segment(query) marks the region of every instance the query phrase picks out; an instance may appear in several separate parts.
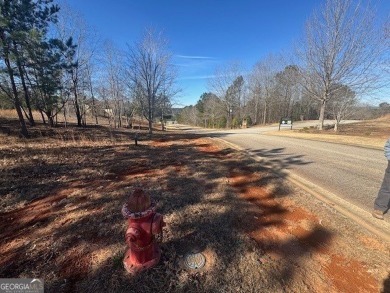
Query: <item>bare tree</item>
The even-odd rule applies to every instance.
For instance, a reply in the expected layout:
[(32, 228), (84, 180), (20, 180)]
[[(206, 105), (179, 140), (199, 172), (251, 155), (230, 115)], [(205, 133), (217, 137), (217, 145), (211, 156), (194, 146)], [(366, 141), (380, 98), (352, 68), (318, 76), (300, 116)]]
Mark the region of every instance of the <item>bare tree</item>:
[(295, 103), (300, 100), (301, 96), (301, 88), (299, 78), (300, 78), (299, 69), (296, 65), (289, 65), (284, 68), (284, 70), (276, 74), (277, 87), (277, 91), (280, 101), (280, 105), (281, 115), (285, 117), (293, 117), (293, 108)]
[(250, 76), (249, 85), (249, 94), (251, 98), (248, 102), (248, 106), (250, 110), (249, 115), (253, 118), (253, 122), (256, 126), (257, 125), (259, 120), (260, 120), (260, 113), (261, 93), (261, 86), (254, 80), (252, 75)]
[(67, 39), (71, 36), (77, 46), (74, 47), (74, 54), (68, 56), (68, 63), (74, 64), (65, 73), (63, 84), (72, 95), (78, 126), (86, 125), (85, 111), (86, 95), (90, 93), (91, 88), (89, 84), (92, 79), (89, 75), (88, 69), (89, 69), (97, 44), (97, 37), (93, 29), (89, 27), (81, 15), (70, 7), (65, 3), (61, 3), (61, 9), (56, 26), (57, 37), (65, 43)]
[(87, 81), (87, 85), (89, 89), (91, 97), (92, 105), (92, 116), (96, 117), (95, 118), (95, 124), (98, 125), (98, 115), (97, 111), (96, 98), (94, 92), (94, 85), (92, 79), (92, 66), (89, 62), (86, 67)]
[(107, 90), (105, 93), (109, 101), (110, 108), (112, 111), (114, 127), (122, 127), (122, 118), (124, 114), (125, 87), (123, 75), (124, 69), (122, 68), (124, 63), (123, 58), (123, 54), (110, 42), (106, 42), (104, 45), (104, 61), (103, 61), (105, 73), (103, 75), (105, 87)]
[(187, 106), (182, 109), (179, 115), (178, 119), (179, 123), (181, 123), (191, 125), (196, 125), (198, 118), (197, 120), (198, 111), (195, 106), (194, 106), (190, 105), (192, 106)]
[(343, 86), (347, 86), (358, 95), (366, 94), (380, 87), (380, 71), (383, 53), (383, 47), (380, 41), (380, 33), (376, 31), (374, 20), (375, 16), (368, 6), (363, 7), (361, 1), (343, 0), (327, 0), (323, 7), (316, 11), (308, 21), (306, 25), (306, 34), (304, 44), (304, 50), (300, 52), (303, 63), (304, 81), (303, 86), (309, 96), (320, 101), (319, 130), (323, 128), (326, 105), (329, 100), (336, 96), (338, 91), (342, 90)]
[(147, 120), (149, 125), (149, 134), (152, 134), (152, 126), (158, 105), (162, 105), (164, 100), (172, 98), (178, 92), (175, 87), (176, 71), (171, 62), (172, 55), (167, 48), (167, 41), (163, 37), (161, 33), (155, 33), (152, 29), (148, 29), (145, 33), (141, 41), (129, 47), (128, 54), (128, 62), (126, 72), (127, 79), (129, 88), (131, 89), (140, 105), (144, 116)]
[(215, 71), (215, 77), (212, 79), (210, 79), (208, 87), (220, 100), (223, 106), (227, 123), (228, 128), (232, 127), (232, 121), (234, 113), (239, 107), (244, 83), (242, 70), (239, 62), (234, 61), (219, 67), (217, 67)]
[(383, 44), (384, 44), (387, 55), (387, 56), (385, 64), (385, 70), (387, 73), (387, 77), (389, 77), (390, 73), (390, 15), (389, 13), (387, 20), (384, 25), (383, 28)]
[[(278, 104), (277, 101), (274, 101), (276, 97), (275, 92), (277, 80), (276, 75), (280, 70), (282, 68), (281, 63), (281, 59), (277, 56), (269, 55), (269, 56), (255, 64), (251, 74), (250, 82), (250, 86), (252, 94), (255, 100), (256, 112), (257, 112), (255, 120), (257, 123), (257, 115), (261, 118), (263, 124), (272, 121), (271, 116), (271, 111), (276, 109), (271, 108), (272, 104)], [(280, 108), (280, 105), (277, 107)], [(276, 118), (279, 119), (280, 117)]]
[(344, 119), (348, 118), (354, 111), (356, 105), (358, 101), (355, 92), (354, 92), (346, 86), (341, 86), (338, 91), (333, 94), (337, 95), (330, 100), (329, 107), (332, 112), (335, 122), (334, 131), (338, 132), (340, 122)]

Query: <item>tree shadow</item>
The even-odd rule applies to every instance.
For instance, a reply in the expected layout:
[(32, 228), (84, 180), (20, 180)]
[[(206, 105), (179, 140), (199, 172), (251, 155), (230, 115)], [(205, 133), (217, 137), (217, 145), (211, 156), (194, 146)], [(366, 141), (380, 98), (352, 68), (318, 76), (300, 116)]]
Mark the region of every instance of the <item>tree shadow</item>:
[(383, 284), (383, 288), (382, 293), (386, 293), (390, 292), (390, 272), (388, 276), (384, 281)]
[(291, 168), (293, 166), (298, 166), (311, 164), (313, 162), (305, 160), (304, 155), (298, 155), (285, 153), (285, 148), (276, 148), (274, 149), (262, 149), (252, 150), (251, 152), (262, 158), (266, 158), (265, 166), (270, 167), (278, 171), (286, 170)]
[[(285, 176), (283, 169), (295, 164), (295, 160), (282, 160), (281, 167), (271, 172), (263, 163), (256, 162), (243, 153), (228, 149), (218, 150), (211, 143), (195, 142), (203, 135), (172, 134), (155, 135), (150, 141), (143, 137), (139, 146), (128, 144), (108, 146), (77, 146), (52, 148), (45, 155), (55, 159), (63, 151), (73, 156), (65, 156), (66, 160), (56, 165), (49, 159), (44, 159), (49, 171), (44, 173), (50, 183), (47, 190), (20, 209), (0, 214), (0, 218), (10, 225), (6, 240), (1, 240), (0, 244), (7, 248), (5, 254), (7, 265), (0, 268), (0, 276), (11, 277), (28, 274), (44, 278), (48, 292), (166, 292), (251, 292), (282, 290), (286, 284), (293, 281), (296, 268), (308, 254), (319, 250), (331, 240), (333, 234), (321, 227), (315, 227), (302, 238), (278, 239), (258, 237), (269, 233), (269, 229), (285, 226), (283, 216), (290, 212), (287, 208), (278, 203), (275, 199), (282, 196), (288, 196), (291, 192), (284, 182)], [(126, 245), (124, 241), (125, 221), (121, 218), (120, 209), (134, 186), (140, 186), (150, 191), (157, 202), (158, 212), (162, 213), (168, 225), (164, 230), (164, 237), (161, 246), (163, 253), (159, 266), (135, 276), (128, 275), (121, 264)], [(206, 253), (207, 266), (204, 271), (192, 271), (179, 264), (185, 254), (195, 250)], [(35, 165), (21, 165), (12, 170), (12, 174), (29, 173)], [(38, 190), (44, 187), (39, 182), (38, 173), (34, 173), (37, 181), (30, 185)], [(263, 154), (281, 153), (283, 149), (259, 150)], [(268, 259), (271, 252), (279, 256), (277, 261)], [(14, 182), (16, 186), (23, 185), (24, 176)], [(19, 245), (7, 246), (13, 241), (18, 242), (18, 237), (23, 240)], [(30, 243), (24, 242), (23, 234), (28, 235)], [(24, 212), (28, 212), (27, 219), (18, 215)], [(36, 154), (41, 162), (43, 153)], [(9, 155), (17, 157), (20, 152)], [(17, 228), (19, 233), (12, 233)]]
[[(234, 173), (247, 175), (261, 171), (266, 171), (264, 167), (250, 159), (229, 157), (235, 151), (225, 150), (208, 154), (199, 154), (186, 158), (191, 164), (190, 173), (197, 172), (195, 177), (180, 176), (174, 171), (167, 175), (165, 188), (172, 192), (161, 192), (158, 198), (161, 202), (162, 213), (169, 219), (174, 215), (174, 220), (170, 222), (166, 234), (166, 239), (161, 246), (164, 252), (162, 262), (154, 269), (127, 280), (129, 286), (136, 286), (139, 292), (230, 292), (239, 289), (246, 292), (263, 290), (268, 291), (273, 288), (281, 289), (293, 280), (295, 270), (301, 259), (326, 245), (332, 239), (332, 233), (321, 227), (316, 227), (303, 238), (284, 241), (269, 241), (263, 244), (260, 240), (247, 241), (243, 235), (264, 231), (269, 227), (281, 226), (284, 222), (277, 217), (289, 211), (276, 203), (272, 205), (254, 198), (260, 209), (252, 204), (237, 197), (236, 188), (243, 192), (248, 188), (245, 184), (227, 185), (226, 189), (218, 190), (218, 184), (209, 183), (222, 178), (216, 172), (216, 158), (228, 158), (222, 161), (222, 167), (230, 176)], [(264, 276), (260, 276), (252, 283), (247, 280), (244, 273), (236, 268), (242, 266), (242, 259), (249, 252), (260, 260), (268, 252), (274, 252), (289, 261), (283, 262), (283, 269), (280, 269), (280, 262), (267, 271), (268, 277), (274, 281), (283, 279), (283, 283), (276, 285), (266, 280)], [(186, 254), (193, 251), (205, 252), (209, 262), (213, 264), (206, 272), (197, 273), (182, 267), (179, 262)], [(250, 183), (259, 188), (264, 187), (274, 180), (278, 180), (278, 184), (283, 184), (280, 176), (270, 173), (267, 178), (262, 177)], [(266, 197), (273, 199), (281, 191), (288, 193), (287, 187), (273, 189), (275, 190)], [(120, 292), (126, 288), (118, 284), (118, 288), (104, 287), (113, 292)], [(197, 166), (205, 160), (210, 163), (206, 166)], [(249, 268), (253, 270), (259, 269), (249, 263)], [(214, 252), (207, 255), (207, 251)], [(178, 185), (177, 181), (184, 183)], [(98, 286), (91, 290), (96, 290)]]

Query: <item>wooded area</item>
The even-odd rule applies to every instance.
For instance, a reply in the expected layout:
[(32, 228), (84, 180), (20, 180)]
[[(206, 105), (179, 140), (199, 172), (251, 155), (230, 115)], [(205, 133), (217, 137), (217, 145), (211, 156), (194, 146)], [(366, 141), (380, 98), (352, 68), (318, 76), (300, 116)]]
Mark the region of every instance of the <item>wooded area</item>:
[(60, 7), (51, 0), (0, 1), (1, 20), (0, 34), (1, 40), (0, 49), (2, 70), (0, 86), (1, 90), (0, 104), (1, 108), (14, 108), (18, 114), (22, 136), (29, 137), (26, 122), (34, 127), (36, 117), (33, 117), (33, 110), (40, 111), (43, 122), (55, 126), (59, 114), (63, 115), (66, 125), (70, 114), (75, 115), (78, 126), (86, 126), (86, 115), (92, 115), (97, 125), (100, 117), (107, 117), (112, 127), (122, 127), (125, 120), (131, 126), (133, 116), (144, 117), (149, 123), (150, 133), (152, 129), (151, 124), (158, 115), (162, 115), (163, 108), (170, 108), (170, 100), (176, 92), (174, 88), (175, 74), (170, 61), (171, 55), (166, 49), (166, 42), (160, 33), (147, 29), (140, 41), (134, 44), (129, 44), (127, 52), (120, 51), (109, 42), (104, 43), (102, 53), (98, 55), (98, 45), (97, 38), (82, 18), (68, 7)]
[(282, 117), (289, 117), (294, 120), (319, 119), (319, 129), (322, 130), (324, 118), (335, 120), (335, 131), (341, 119), (362, 119), (375, 117), (388, 107), (387, 103), (382, 103), (378, 109), (374, 109), (367, 104), (358, 103), (363, 96), (374, 100), (379, 91), (387, 86), (389, 81), (388, 69), (389, 61), (389, 24), (377, 24), (375, 11), (369, 6), (364, 6), (360, 1), (342, 0), (329, 0), (315, 11), (306, 23), (305, 34), (293, 54), (294, 58), (278, 55), (270, 55), (258, 61), (248, 73), (232, 63), (223, 68), (218, 68), (210, 82), (209, 93), (203, 94), (195, 106), (186, 107), (180, 117), (181, 122), (207, 127), (240, 127), (243, 121), (255, 124), (277, 123)]
[[(134, 117), (141, 117), (148, 122), (150, 134), (152, 130), (152, 123), (162, 121), (164, 116), (173, 114), (173, 98), (179, 96), (180, 90), (176, 84), (179, 74), (172, 61), (173, 53), (169, 51), (168, 42), (161, 32), (147, 28), (138, 41), (128, 44), (127, 50), (121, 50), (108, 40), (101, 44), (98, 37), (81, 16), (65, 5), (61, 8), (51, 0), (14, 1), (4, 0), (0, 2), (0, 39), (1, 70), (0, 79), (0, 108), (14, 108), (18, 114), (22, 136), (29, 137), (27, 125), (34, 126), (38, 117), (33, 116), (34, 110), (40, 112), (43, 123), (58, 127), (58, 115), (62, 116), (66, 126), (71, 115), (80, 127), (87, 124), (86, 116), (93, 117), (94, 124), (99, 124), (99, 119), (106, 118), (112, 127), (132, 126)], [(245, 125), (275, 123), (285, 116), (294, 120), (319, 119), (319, 129), (322, 129), (324, 118), (335, 120), (335, 131), (341, 120), (351, 118), (357, 119), (372, 118), (387, 112), (389, 107), (386, 102), (375, 108), (367, 101), (367, 97), (373, 97), (389, 83), (389, 23), (377, 23), (375, 11), (369, 6), (350, 0), (327, 0), (307, 21), (304, 35), (292, 58), (285, 55), (269, 55), (259, 60), (249, 71), (238, 62), (231, 61), (216, 67), (214, 76), (209, 79), (208, 91), (201, 95), (196, 105), (184, 107), (176, 116), (176, 120), (182, 123), (215, 128), (236, 128)], [(366, 97), (365, 104), (360, 103), (361, 97)]]

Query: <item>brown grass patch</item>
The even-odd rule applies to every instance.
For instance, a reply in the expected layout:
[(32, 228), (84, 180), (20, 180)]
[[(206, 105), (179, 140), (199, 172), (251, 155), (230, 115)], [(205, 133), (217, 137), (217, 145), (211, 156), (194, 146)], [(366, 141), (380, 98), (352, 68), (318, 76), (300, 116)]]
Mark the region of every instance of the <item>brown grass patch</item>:
[[(312, 292), (319, 288), (336, 289), (343, 288), (328, 278), (331, 274), (324, 269), (330, 259), (332, 268), (340, 267), (350, 258), (330, 258), (328, 251), (337, 237), (335, 232), (320, 225), (318, 218), (303, 207), (297, 207), (292, 197), (294, 193), (286, 183), (282, 170), (278, 176), (243, 154), (215, 144), (207, 138), (178, 132), (156, 133), (150, 140), (145, 132), (141, 133), (138, 147), (133, 142), (134, 131), (129, 129), (111, 129), (104, 127), (92, 127), (83, 129), (73, 128), (48, 130), (44, 136), (39, 135), (27, 141), (12, 135), (0, 134), (0, 163), (3, 171), (0, 183), (0, 225), (1, 277), (44, 277), (47, 292), (152, 292), (300, 292)], [(122, 205), (135, 187), (141, 187), (148, 191), (157, 202), (157, 207), (167, 224), (161, 244), (163, 258), (155, 268), (135, 276), (129, 276), (121, 265), (126, 246), (124, 239), (126, 224), (120, 213)], [(195, 250), (202, 252), (206, 255), (206, 268), (195, 272), (180, 265), (184, 255)], [(358, 261), (352, 266), (362, 280), (371, 276)], [(357, 292), (362, 288), (373, 288), (352, 284), (348, 289)], [(339, 277), (336, 270), (331, 271), (335, 279)]]
[(370, 120), (347, 124), (340, 124), (338, 133), (331, 129), (327, 129), (320, 131), (314, 127), (307, 127), (298, 130), (286, 131), (287, 130), (269, 132), (270, 135), (286, 136), (307, 139), (354, 145), (382, 149), (386, 141), (390, 136), (390, 114), (374, 120)]

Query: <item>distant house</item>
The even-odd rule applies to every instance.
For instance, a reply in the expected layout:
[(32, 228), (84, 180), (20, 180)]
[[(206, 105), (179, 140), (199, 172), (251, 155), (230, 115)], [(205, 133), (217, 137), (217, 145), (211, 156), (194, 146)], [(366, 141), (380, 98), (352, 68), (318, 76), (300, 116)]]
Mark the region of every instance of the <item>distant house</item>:
[(166, 125), (176, 124), (177, 122), (174, 116), (175, 115), (170, 114), (172, 115), (163, 115), (163, 119)]
[(109, 108), (105, 108), (107, 109), (104, 109), (104, 113), (108, 115), (110, 117), (114, 116), (113, 115), (113, 110)]

